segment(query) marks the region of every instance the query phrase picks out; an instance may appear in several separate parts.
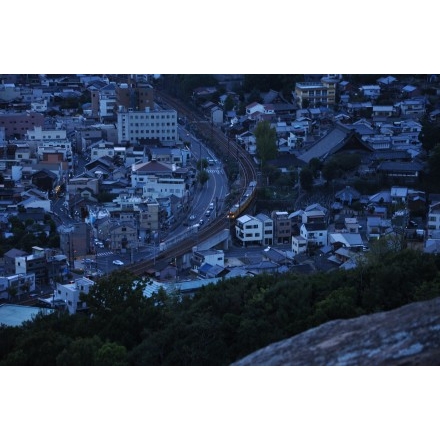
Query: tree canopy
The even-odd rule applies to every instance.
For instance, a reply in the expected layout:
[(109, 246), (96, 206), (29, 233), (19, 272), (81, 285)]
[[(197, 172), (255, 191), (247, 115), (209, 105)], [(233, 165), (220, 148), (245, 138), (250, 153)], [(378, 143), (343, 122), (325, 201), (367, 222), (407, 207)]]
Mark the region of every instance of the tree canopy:
[(88, 315), (78, 314), (70, 316), (62, 313), (38, 316), (19, 327), (0, 326), (0, 365), (227, 365), (266, 345), (294, 335), (333, 319), (345, 319), (375, 312), (389, 310), (414, 301), (430, 299), (440, 294), (440, 257), (408, 249), (401, 250), (380, 239), (352, 271), (340, 270), (310, 275), (292, 273), (272, 275), (264, 274), (258, 276), (226, 280), (204, 287), (191, 295), (166, 294), (162, 289), (148, 297), (142, 294), (145, 281), (136, 280), (127, 271), (116, 271), (110, 276), (99, 281), (86, 298), (90, 308)]
[(268, 121), (263, 121), (258, 123), (255, 129), (254, 134), (256, 138), (256, 151), (258, 158), (261, 160), (263, 168), (265, 166), (267, 161), (276, 158), (277, 154), (276, 135), (276, 130), (272, 127)]

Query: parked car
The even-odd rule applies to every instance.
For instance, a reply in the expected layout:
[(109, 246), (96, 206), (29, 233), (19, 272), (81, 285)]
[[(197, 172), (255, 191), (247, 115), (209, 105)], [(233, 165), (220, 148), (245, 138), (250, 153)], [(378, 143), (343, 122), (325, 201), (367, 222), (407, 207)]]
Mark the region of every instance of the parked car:
[(118, 260), (113, 260), (113, 263), (114, 265), (123, 266), (124, 264), (122, 261)]

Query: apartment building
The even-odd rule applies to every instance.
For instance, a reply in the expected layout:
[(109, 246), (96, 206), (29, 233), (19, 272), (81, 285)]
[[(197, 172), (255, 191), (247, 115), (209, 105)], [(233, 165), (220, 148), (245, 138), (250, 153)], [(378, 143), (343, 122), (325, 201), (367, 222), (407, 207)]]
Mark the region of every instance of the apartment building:
[(130, 82), (128, 83), (123, 83), (116, 87), (116, 101), (117, 105), (129, 109), (144, 111), (147, 108), (154, 109), (154, 90), (150, 84), (140, 82), (134, 83)]
[(6, 140), (15, 139), (19, 140), (24, 139), (28, 131), (33, 129), (36, 127), (42, 127), (44, 124), (44, 115), (40, 113), (31, 112), (27, 112), (19, 113), (6, 113), (0, 114), (0, 127), (4, 127)]
[(290, 243), (292, 234), (291, 231), (291, 218), (290, 220), (288, 212), (282, 211), (274, 211), (270, 214), (273, 221), (274, 231), (274, 244), (279, 244)]
[(299, 107), (303, 109), (304, 101), (308, 101), (310, 107), (315, 107), (319, 105), (326, 107), (330, 107), (336, 103), (336, 89), (339, 79), (331, 77), (323, 77), (320, 82), (300, 82), (295, 84), (295, 93)]
[(126, 110), (122, 109), (118, 112), (117, 122), (118, 136), (118, 142), (122, 144), (131, 143), (139, 143), (141, 140), (152, 139), (163, 141), (178, 141), (177, 120), (177, 111), (173, 109), (167, 110), (153, 110), (148, 107), (143, 111)]

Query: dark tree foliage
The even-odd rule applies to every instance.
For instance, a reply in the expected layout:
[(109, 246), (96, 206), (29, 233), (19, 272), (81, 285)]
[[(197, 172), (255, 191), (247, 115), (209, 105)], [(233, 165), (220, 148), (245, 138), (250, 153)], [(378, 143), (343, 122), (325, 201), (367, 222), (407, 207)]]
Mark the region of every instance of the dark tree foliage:
[(209, 74), (169, 74), (161, 76), (163, 87), (170, 93), (181, 99), (187, 100), (192, 97), (194, 89), (201, 87), (217, 86), (218, 82), (213, 75)]
[(313, 184), (313, 173), (311, 169), (307, 167), (301, 169), (300, 174), (300, 178), (301, 188), (307, 191), (308, 191), (312, 188)]
[(192, 296), (170, 295), (161, 290), (147, 298), (142, 295), (143, 283), (139, 284), (128, 272), (119, 271), (100, 281), (87, 297), (91, 312), (88, 316), (63, 314), (41, 315), (17, 328), (0, 327), (0, 365), (227, 365), (250, 353), (271, 343), (297, 334), (331, 320), (352, 318), (364, 314), (389, 310), (414, 301), (430, 299), (440, 294), (440, 257), (407, 249), (397, 252), (385, 241), (379, 240), (376, 246), (372, 246), (366, 261), (359, 262), (358, 268), (348, 271), (335, 271), (310, 275), (289, 274), (265, 275), (222, 281), (216, 285), (206, 286)]
[(293, 90), (296, 82), (304, 80), (304, 75), (282, 74), (244, 74), (243, 90), (246, 94), (254, 90), (258, 90), (262, 92), (268, 92), (270, 89), (282, 92), (289, 92)]

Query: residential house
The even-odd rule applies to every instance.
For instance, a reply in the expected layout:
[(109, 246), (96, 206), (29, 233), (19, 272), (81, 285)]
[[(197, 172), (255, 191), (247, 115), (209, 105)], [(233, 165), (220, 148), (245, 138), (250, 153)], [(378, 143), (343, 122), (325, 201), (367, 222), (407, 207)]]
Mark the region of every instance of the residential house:
[(48, 282), (47, 261), (44, 249), (34, 246), (32, 249), (32, 255), (19, 256), (15, 258), (15, 274), (21, 274), (25, 275), (31, 273), (35, 273), (35, 282), (37, 286), (46, 285)]
[(208, 264), (213, 267), (217, 266), (223, 268), (224, 268), (225, 264), (224, 251), (220, 250), (210, 249), (208, 250), (198, 250), (194, 251), (191, 260), (193, 270), (198, 271), (203, 265)]
[(252, 275), (256, 275), (264, 273), (278, 273), (280, 267), (278, 264), (271, 261), (260, 261), (262, 262), (247, 265), (246, 268), (247, 272)]
[(261, 104), (257, 102), (251, 102), (253, 103), (247, 105), (245, 109), (246, 111), (246, 116), (247, 114), (250, 118), (251, 117), (256, 113), (266, 113), (266, 108), (264, 104)]
[(81, 177), (94, 177), (100, 179), (115, 178), (114, 173), (116, 166), (113, 162), (112, 158), (108, 156), (104, 156), (96, 159), (92, 159), (90, 162), (85, 165), (85, 172)]
[(385, 77), (380, 77), (377, 81), (378, 84), (386, 87), (397, 83), (398, 82), (396, 78), (390, 75), (389, 75)]
[(155, 160), (150, 160), (152, 161), (133, 164), (131, 167), (131, 188), (143, 188), (148, 179), (149, 176), (162, 177), (172, 177), (173, 173), (176, 169), (175, 165)]
[(346, 232), (348, 233), (329, 233), (329, 245), (331, 245), (334, 252), (340, 248), (344, 248), (354, 250), (362, 250), (364, 244), (361, 235), (358, 233)]
[[(92, 160), (107, 156), (111, 158), (114, 158), (115, 154), (115, 145), (113, 142), (103, 141), (105, 140), (101, 140), (99, 141), (94, 143), (90, 145), (90, 156)], [(125, 151), (125, 147), (123, 147), (124, 149)]]
[(48, 198), (47, 193), (39, 191), (35, 188), (30, 188), (30, 189), (21, 193), (21, 200), (17, 205), (25, 208), (25, 210), (41, 210), (47, 213), (52, 213), (51, 200)]
[(431, 204), (429, 208), (428, 216), (428, 220), (427, 224), (429, 236), (432, 236), (433, 231), (440, 231), (440, 202), (436, 202), (432, 204)]
[(295, 235), (293, 236), (292, 237), (292, 253), (295, 255), (302, 254), (300, 253), (305, 253), (307, 250), (307, 239), (303, 237), (300, 235)]
[(361, 227), (358, 222), (357, 218), (353, 217), (348, 217), (350, 218), (345, 218), (344, 225), (344, 230), (348, 233), (353, 233), (358, 234), (359, 232)]
[(190, 150), (178, 148), (161, 147), (159, 148), (150, 148), (151, 161), (154, 161), (171, 164), (174, 164), (178, 167), (186, 166), (188, 162), (192, 155)]
[(224, 117), (223, 112), (223, 111), (220, 107), (216, 106), (214, 106), (214, 107), (210, 109), (210, 119), (211, 123), (218, 126), (219, 125), (223, 124)]
[(4, 276), (0, 276), (0, 299), (10, 300), (12, 298), (10, 294), (11, 294), (10, 289), (14, 289), (16, 297), (20, 298), (21, 295), (34, 292), (36, 289), (35, 277), (35, 273), (21, 273)]
[(242, 244), (244, 246), (251, 244), (261, 244), (263, 235), (263, 225), (261, 221), (257, 218), (249, 215), (245, 215), (236, 219), (235, 230), (235, 236)]
[(223, 278), (228, 272), (229, 274), (229, 270), (224, 268), (224, 267), (217, 265), (212, 265), (208, 263), (204, 263), (198, 270), (198, 275), (201, 277), (205, 279), (210, 279)]
[(404, 187), (402, 187), (392, 186), (390, 192), (391, 203), (397, 205), (402, 204), (406, 204), (408, 199), (408, 188)]
[(421, 95), (420, 91), (418, 87), (410, 84), (407, 85), (401, 88), (402, 97), (403, 96), (407, 98), (413, 98)]
[(364, 97), (369, 98), (373, 100), (375, 100), (380, 96), (381, 90), (380, 86), (378, 85), (364, 85), (359, 88)]
[(344, 205), (349, 205), (349, 207), (352, 203), (360, 200), (361, 195), (357, 190), (350, 186), (347, 186), (341, 190), (336, 192), (335, 195), (335, 199)]
[(262, 243), (264, 245), (271, 245), (273, 244), (274, 236), (274, 224), (273, 219), (266, 215), (261, 213), (260, 213), (255, 216), (258, 220), (260, 220), (263, 226), (263, 230)]
[(44, 192), (51, 193), (55, 188), (59, 182), (57, 174), (51, 171), (46, 169), (41, 169), (43, 170), (36, 171), (32, 174), (31, 179), (32, 184), (39, 189)]
[(99, 194), (100, 188), (100, 181), (98, 178), (80, 177), (74, 177), (76, 178), (71, 178), (66, 186), (66, 192), (70, 194), (75, 194), (82, 191), (82, 190), (87, 189), (95, 196)]
[(63, 284), (57, 282), (53, 300), (56, 301), (64, 301), (70, 314), (74, 314), (78, 312), (87, 311), (87, 305), (85, 300), (81, 298), (82, 294), (88, 295), (90, 288), (96, 283), (88, 278), (84, 277), (75, 279), (73, 283)]
[(243, 146), (249, 154), (256, 154), (256, 138), (254, 134), (249, 131), (246, 131), (236, 136), (236, 142)]
[(426, 102), (424, 98), (420, 98), (416, 99), (412, 98), (414, 99), (409, 99), (402, 101), (396, 105), (400, 108), (400, 114), (403, 116), (421, 117), (425, 114), (426, 108)]
[(372, 109), (372, 114), (373, 120), (383, 120), (387, 118), (392, 117), (396, 115), (396, 109), (394, 106), (380, 105), (374, 105)]
[(287, 251), (278, 250), (271, 247), (266, 247), (262, 252), (263, 257), (263, 261), (270, 261), (279, 265), (280, 266), (284, 265), (285, 266), (290, 266), (293, 261), (293, 256)]
[(323, 210), (319, 209), (307, 209), (302, 212), (301, 220), (303, 224), (319, 224), (326, 223), (326, 214)]
[(4, 261), (4, 274), (9, 275), (15, 274), (16, 272), (16, 258), (21, 257), (27, 256), (29, 254), (28, 253), (22, 250), (14, 248), (11, 249), (4, 253), (3, 257)]
[(307, 247), (314, 246), (323, 246), (327, 245), (327, 238), (328, 234), (327, 227), (325, 223), (317, 223), (305, 224), (303, 223), (300, 228), (300, 236), (307, 240)]
[(366, 236), (368, 240), (376, 239), (380, 238), (384, 234), (392, 231), (391, 220), (386, 220), (380, 217), (376, 216), (367, 216), (367, 227)]
[(274, 211), (270, 214), (273, 221), (273, 230), (274, 235), (273, 244), (286, 244), (291, 242), (292, 230), (292, 225), (289, 216), (288, 212), (284, 211)]

